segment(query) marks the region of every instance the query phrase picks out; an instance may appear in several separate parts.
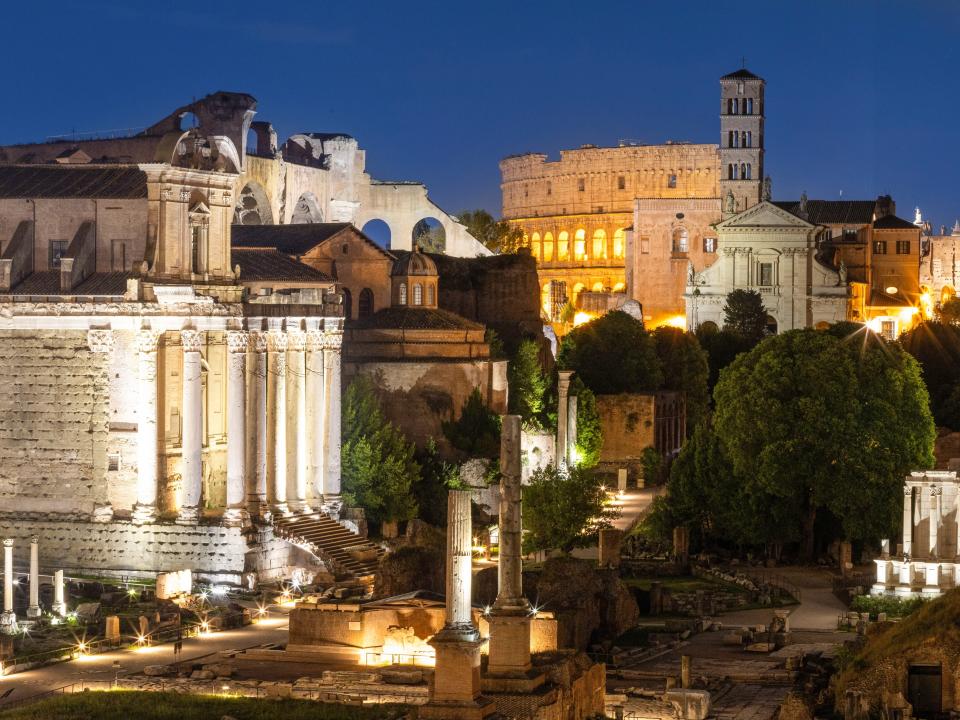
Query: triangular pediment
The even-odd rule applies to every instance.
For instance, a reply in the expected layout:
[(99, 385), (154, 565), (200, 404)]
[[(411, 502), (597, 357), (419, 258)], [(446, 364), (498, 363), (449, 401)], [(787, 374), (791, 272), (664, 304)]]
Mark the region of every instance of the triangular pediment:
[(808, 229), (815, 226), (811, 223), (767, 201), (763, 201), (752, 207), (717, 224), (718, 230), (729, 230), (741, 228), (749, 229), (760, 228), (785, 228)]

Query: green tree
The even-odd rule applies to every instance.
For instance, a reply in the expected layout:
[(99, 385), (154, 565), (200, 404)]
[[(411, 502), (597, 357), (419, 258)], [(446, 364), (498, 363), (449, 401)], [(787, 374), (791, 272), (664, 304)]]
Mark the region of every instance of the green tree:
[(802, 556), (812, 560), (815, 548), (814, 524), (821, 510), (838, 519), (847, 540), (874, 539), (890, 534), (897, 525), (902, 506), (901, 480), (908, 471), (931, 466), (935, 431), (918, 363), (900, 348), (865, 330), (852, 335), (805, 329), (774, 336), (738, 358), (723, 371), (715, 391), (715, 428), (726, 454), (750, 501), (747, 507), (777, 521), (767, 528), (766, 542), (801, 541)]
[(579, 377), (575, 377), (571, 383), (570, 393), (577, 396), (577, 411), (576, 415), (577, 431), (576, 447), (579, 464), (587, 468), (591, 468), (598, 464), (602, 447), (602, 432), (599, 414), (597, 410), (595, 395), (587, 388), (583, 384)]
[(373, 381), (368, 375), (358, 375), (348, 388), (342, 405), (342, 447), (341, 456), (342, 490), (346, 504), (363, 507), (370, 523), (378, 523), (407, 520), (416, 516), (418, 508), (412, 491), (419, 478), (420, 469), (414, 458), (414, 445), (391, 423), (384, 418), (377, 399)]
[(652, 334), (664, 377), (663, 388), (683, 392), (685, 396), (687, 432), (690, 433), (707, 413), (709, 402), (708, 383), (709, 373), (708, 356), (693, 333), (669, 326), (660, 326), (654, 330)]
[(729, 330), (737, 335), (753, 346), (765, 337), (766, 332), (767, 314), (760, 293), (754, 290), (737, 289), (728, 294), (724, 310), (725, 329)]
[(430, 253), (444, 253), (446, 246), (445, 230), (441, 224), (431, 225), (425, 218), (416, 223), (413, 229), (413, 233), (414, 243), (420, 247), (423, 252)]
[(644, 329), (642, 323), (623, 311), (612, 311), (571, 331), (563, 340), (559, 353), (558, 364), (561, 369), (574, 370), (587, 388), (597, 394), (634, 393), (661, 389), (663, 381), (663, 375), (653, 339)]
[(511, 226), (506, 220), (496, 220), (488, 211), (481, 209), (470, 211), (462, 211), (457, 217), (458, 222), (466, 226), (470, 234), (490, 250), (499, 254), (515, 254), (523, 244), (523, 231), (519, 227)]
[(960, 375), (960, 326), (941, 322), (923, 322), (901, 335), (899, 341), (905, 350), (915, 357), (922, 367), (923, 375), (930, 397), (931, 407), (937, 424), (956, 430), (960, 428)]
[(705, 327), (701, 325), (696, 331), (696, 335), (701, 346), (707, 354), (709, 370), (708, 383), (708, 395), (712, 395), (713, 390), (719, 378), (720, 371), (731, 363), (739, 354), (752, 348), (753, 344), (746, 341), (736, 333), (726, 329), (716, 329), (709, 326)]
[(940, 305), (938, 311), (938, 318), (944, 323), (955, 324), (960, 323), (960, 298), (956, 297), (951, 297)]
[(434, 439), (430, 437), (423, 452), (418, 453), (416, 457), (421, 469), (420, 477), (414, 489), (422, 520), (438, 527), (446, 527), (447, 497), (448, 490), (465, 488), (460, 476), (459, 466), (444, 459), (440, 454)]
[(559, 550), (568, 555), (574, 548), (587, 546), (596, 541), (598, 530), (611, 526), (611, 521), (618, 516), (618, 511), (607, 508), (605, 489), (601, 480), (592, 470), (581, 466), (559, 469), (551, 465), (534, 471), (528, 485), (524, 486), (522, 495), (525, 533), (523, 543), (526, 552)]
[(495, 459), (499, 457), (500, 447), (501, 419), (483, 401), (479, 388), (475, 388), (464, 404), (457, 420), (442, 422), (442, 431), (453, 447), (470, 457)]
[(545, 396), (548, 386), (547, 378), (540, 364), (540, 352), (538, 344), (533, 339), (523, 339), (519, 345), (515, 357), (509, 362), (508, 371), (510, 413), (521, 415), (523, 423), (539, 427), (542, 423), (542, 418), (545, 408)]

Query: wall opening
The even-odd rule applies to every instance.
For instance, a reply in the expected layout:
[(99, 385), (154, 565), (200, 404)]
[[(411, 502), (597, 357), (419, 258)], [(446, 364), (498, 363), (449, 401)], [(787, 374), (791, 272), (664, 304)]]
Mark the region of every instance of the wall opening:
[(391, 230), (388, 224), (384, 221), (380, 219), (372, 219), (362, 226), (361, 231), (370, 239), (379, 246), (388, 250), (391, 243)]
[(436, 218), (428, 217), (420, 220), (415, 224), (412, 233), (412, 243), (419, 246), (423, 252), (441, 253), (445, 252), (446, 246), (446, 240), (444, 227)]

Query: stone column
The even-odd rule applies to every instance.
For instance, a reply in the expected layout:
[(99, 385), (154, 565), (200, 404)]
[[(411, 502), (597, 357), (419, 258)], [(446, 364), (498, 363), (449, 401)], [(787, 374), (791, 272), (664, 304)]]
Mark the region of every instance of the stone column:
[(29, 603), (27, 611), (27, 617), (33, 619), (39, 618), (41, 614), (41, 609), (39, 603), (39, 540), (38, 536), (31, 536), (30, 544), (29, 587)]
[(66, 616), (67, 610), (65, 601), (64, 582), (64, 571), (61, 569), (54, 572), (54, 601), (52, 609), (55, 614), (62, 616)]
[(4, 557), (3, 592), (3, 611), (0, 615), (0, 628), (4, 632), (11, 633), (16, 631), (16, 617), (13, 609), (14, 605), (13, 580), (13, 552), (14, 540), (10, 538), (3, 539)]
[(268, 500), (277, 513), (288, 514), (286, 479), (286, 360), (287, 337), (282, 330), (273, 328), (267, 332), (267, 485)]
[(325, 504), (338, 511), (340, 503), (341, 459), (341, 361), (342, 331), (326, 332), (324, 348), (324, 371), (326, 411), (325, 416), (325, 464), (323, 496)]
[[(306, 421), (309, 451), (308, 456), (308, 481), (311, 499), (322, 499), (324, 491), (325, 448), (325, 417), (326, 407), (324, 361), (324, 333), (315, 327), (311, 327), (307, 332), (305, 366)], [(312, 325), (317, 321), (307, 321)]]
[(138, 410), (137, 439), (137, 498), (132, 515), (132, 521), (139, 524), (154, 522), (157, 514), (159, 438), (158, 433), (158, 402), (157, 357), (158, 342), (162, 333), (148, 328), (140, 329), (137, 337), (138, 351)]
[(470, 720), (484, 718), (494, 713), (495, 705), (480, 695), (480, 635), (472, 621), (471, 600), (471, 581), (472, 539), (470, 497), (470, 491), (449, 491), (448, 498), (446, 604), (446, 624), (429, 642), (436, 652), (435, 672), (428, 703), (419, 709), (418, 717), (433, 720)]
[(267, 339), (266, 333), (258, 331), (249, 331), (247, 370), (248, 372), (247, 425), (250, 440), (247, 446), (247, 506), (250, 513), (262, 518), (267, 510), (267, 439), (266, 412), (267, 363), (266, 359)]
[(939, 552), (938, 540), (941, 523), (941, 511), (940, 506), (942, 494), (942, 488), (938, 486), (932, 486), (930, 490), (929, 531), (929, 555), (931, 559), (937, 559)]
[(522, 590), (521, 438), (520, 417), (516, 415), (505, 415), (502, 422), (500, 462), (501, 478), (500, 487), (499, 528), (500, 548), (498, 570), (498, 595), (488, 618), (490, 631), (488, 671), (490, 675), (507, 676), (525, 676), (531, 668), (530, 655), (530, 640), (532, 609)]
[(905, 556), (910, 557), (912, 550), (913, 519), (912, 506), (913, 488), (909, 485), (904, 485), (903, 527), (903, 552)]
[(568, 405), (568, 394), (570, 381), (573, 371), (559, 370), (558, 375), (558, 398), (557, 431), (555, 458), (555, 466), (560, 467), (565, 464), (568, 444), (567, 437)]
[(570, 396), (567, 403), (568, 411), (567, 448), (567, 463), (571, 466), (577, 465), (579, 461), (576, 448), (578, 436), (577, 425), (577, 416), (578, 400), (577, 396)]
[(295, 329), (288, 331), (287, 374), (286, 386), (287, 396), (287, 491), (288, 501), (291, 507), (298, 510), (309, 510), (307, 503), (307, 452), (306, 427), (305, 356), (306, 334), (302, 331)]
[(226, 419), (227, 441), (227, 466), (226, 509), (224, 515), (224, 523), (230, 526), (239, 526), (244, 524), (250, 519), (246, 506), (246, 494), (245, 490), (247, 429), (246, 418), (246, 357), (249, 340), (248, 333), (240, 331), (228, 331), (226, 335), (227, 345), (227, 373), (226, 388), (227, 398)]
[(199, 521), (202, 490), (202, 403), (201, 358), (202, 334), (195, 330), (181, 330), (181, 341), (183, 353), (182, 394), (182, 437), (181, 441), (182, 459), (181, 467), (182, 481), (182, 492), (179, 513), (176, 522), (180, 524), (195, 524)]

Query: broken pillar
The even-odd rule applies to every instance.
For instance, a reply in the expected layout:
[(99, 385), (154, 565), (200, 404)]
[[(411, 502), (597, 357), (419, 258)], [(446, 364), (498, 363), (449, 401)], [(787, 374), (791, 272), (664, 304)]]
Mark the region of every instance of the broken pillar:
[(62, 616), (66, 615), (67, 609), (65, 601), (64, 582), (64, 570), (57, 570), (54, 574), (54, 600), (52, 610), (55, 614)]
[(568, 412), (564, 412), (568, 407), (568, 394), (570, 381), (573, 371), (562, 370), (558, 372), (558, 396), (557, 433), (555, 449), (555, 466), (560, 467), (564, 465), (567, 457), (568, 444), (567, 431)]
[(852, 554), (852, 543), (848, 541), (841, 541), (839, 545), (839, 562), (841, 574), (844, 576), (848, 575), (853, 569)]
[(599, 538), (598, 563), (600, 568), (616, 568), (620, 567), (621, 551), (622, 531), (615, 528), (604, 528), (599, 531)]
[(446, 615), (444, 627), (431, 639), (430, 644), (435, 650), (435, 670), (428, 703), (418, 709), (417, 717), (435, 720), (479, 720), (495, 714), (495, 704), (480, 694), (480, 635), (472, 620), (471, 594), (472, 580), (472, 540), (470, 491), (449, 491), (448, 498), (446, 584)]
[(578, 434), (577, 427), (577, 416), (578, 400), (577, 396), (569, 396), (567, 405), (568, 411), (567, 434), (567, 462), (570, 467), (575, 466), (579, 463), (579, 459), (577, 449)]
[(689, 532), (687, 527), (683, 526), (676, 526), (673, 530), (673, 552), (674, 560), (682, 566), (686, 566), (689, 562)]
[(618, 492), (625, 492), (627, 489), (628, 473), (626, 468), (618, 468)]
[(30, 543), (29, 588), (29, 603), (27, 611), (27, 618), (34, 619), (41, 617), (41, 609), (39, 603), (39, 538), (32, 535)]
[(534, 613), (522, 590), (522, 570), (521, 441), (520, 417), (516, 415), (505, 415), (502, 423), (500, 465), (501, 477), (500, 487), (499, 524), (500, 550), (498, 572), (498, 596), (488, 616), (490, 634), (487, 673), (493, 677), (526, 678), (531, 669), (531, 626)]
[(3, 539), (4, 557), (3, 590), (3, 611), (0, 615), (0, 631), (11, 634), (16, 633), (16, 616), (14, 612), (13, 577), (13, 552), (14, 540), (10, 538)]
[(685, 655), (681, 655), (681, 687), (688, 690), (691, 686), (691, 656), (683, 654)]
[(118, 616), (112, 615), (105, 618), (105, 637), (108, 642), (118, 642), (120, 639), (120, 620)]

